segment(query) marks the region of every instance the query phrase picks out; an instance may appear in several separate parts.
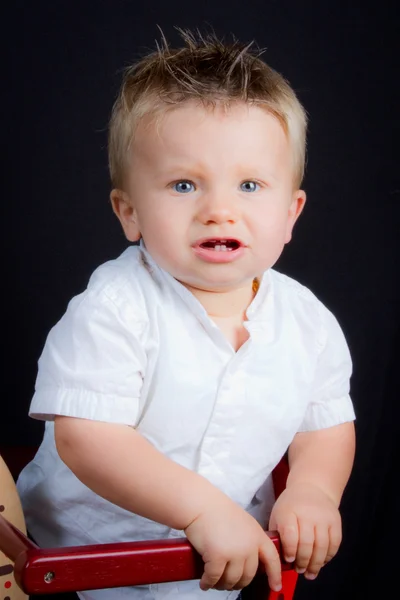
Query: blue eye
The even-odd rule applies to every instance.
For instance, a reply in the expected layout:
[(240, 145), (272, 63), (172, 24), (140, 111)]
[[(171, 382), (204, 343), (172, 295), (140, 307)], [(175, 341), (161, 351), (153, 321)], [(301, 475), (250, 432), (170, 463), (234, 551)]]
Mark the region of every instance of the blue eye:
[(190, 192), (194, 191), (194, 184), (191, 182), (186, 180), (182, 180), (172, 185), (173, 189), (179, 193), (184, 194), (190, 193)]
[(256, 190), (260, 188), (259, 184), (253, 181), (244, 181), (240, 186), (241, 190), (248, 193), (251, 192), (258, 191)]

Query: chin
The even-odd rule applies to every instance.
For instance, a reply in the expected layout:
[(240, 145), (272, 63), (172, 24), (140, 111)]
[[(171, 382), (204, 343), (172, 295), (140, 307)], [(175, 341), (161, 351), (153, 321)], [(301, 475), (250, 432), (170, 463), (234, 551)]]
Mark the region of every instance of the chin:
[(203, 280), (191, 281), (183, 282), (186, 286), (200, 290), (208, 292), (226, 292), (235, 290), (246, 286), (251, 284), (253, 278), (249, 278), (249, 281), (234, 281), (230, 280), (224, 281), (219, 278), (214, 281), (207, 280)]

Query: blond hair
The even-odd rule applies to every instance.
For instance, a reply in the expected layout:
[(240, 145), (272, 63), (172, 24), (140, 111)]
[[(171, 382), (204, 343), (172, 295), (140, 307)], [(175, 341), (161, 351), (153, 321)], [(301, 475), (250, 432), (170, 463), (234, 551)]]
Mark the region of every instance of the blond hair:
[(205, 36), (185, 30), (177, 29), (186, 45), (177, 49), (171, 49), (162, 33), (162, 43), (156, 50), (125, 70), (119, 94), (114, 104), (109, 127), (109, 167), (112, 184), (117, 188), (122, 188), (131, 144), (137, 124), (143, 116), (168, 110), (190, 100), (195, 100), (207, 107), (214, 107), (218, 102), (227, 108), (234, 102), (243, 102), (263, 107), (280, 121), (292, 148), (295, 186), (299, 187), (304, 176), (307, 120), (305, 111), (288, 82), (260, 58), (261, 52), (253, 49), (253, 42), (245, 46), (235, 39), (230, 43), (225, 43), (212, 34)]

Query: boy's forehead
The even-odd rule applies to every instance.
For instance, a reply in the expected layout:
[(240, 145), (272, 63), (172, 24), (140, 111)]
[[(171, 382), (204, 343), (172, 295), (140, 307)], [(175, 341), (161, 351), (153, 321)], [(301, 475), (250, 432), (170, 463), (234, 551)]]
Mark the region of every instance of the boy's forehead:
[(227, 106), (220, 104), (213, 106), (205, 106), (197, 102), (188, 101), (180, 105), (171, 107), (148, 114), (142, 117), (137, 126), (132, 146), (135, 153), (159, 152), (181, 153), (185, 155), (196, 155), (202, 149), (201, 145), (226, 146), (225, 150), (235, 154), (239, 153), (244, 147), (264, 149), (269, 152), (272, 146), (277, 146), (286, 151), (288, 143), (287, 137), (279, 120), (266, 109), (243, 102), (238, 102)]

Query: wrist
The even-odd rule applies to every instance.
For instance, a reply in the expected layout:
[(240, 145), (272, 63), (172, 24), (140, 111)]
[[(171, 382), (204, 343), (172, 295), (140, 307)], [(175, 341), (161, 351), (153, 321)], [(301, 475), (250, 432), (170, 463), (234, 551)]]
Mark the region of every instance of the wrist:
[(340, 505), (341, 495), (335, 494), (329, 487), (324, 485), (323, 482), (316, 481), (312, 479), (304, 479), (306, 478), (296, 479), (292, 478), (291, 480), (288, 478), (286, 489), (292, 492), (297, 489), (299, 493), (305, 491), (310, 490), (319, 494), (323, 494), (325, 496), (334, 504), (337, 509)]
[(192, 501), (192, 497), (187, 499), (189, 500), (191, 512), (191, 518), (183, 528), (184, 531), (190, 527), (194, 522), (208, 513), (218, 513), (216, 512), (224, 513), (234, 506), (236, 507), (236, 504), (226, 495), (207, 480), (201, 478), (204, 482), (204, 487), (202, 486), (201, 492), (196, 494), (196, 499)]

